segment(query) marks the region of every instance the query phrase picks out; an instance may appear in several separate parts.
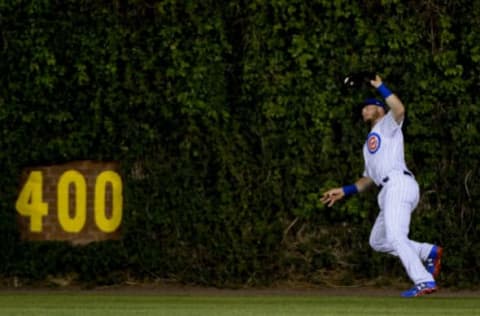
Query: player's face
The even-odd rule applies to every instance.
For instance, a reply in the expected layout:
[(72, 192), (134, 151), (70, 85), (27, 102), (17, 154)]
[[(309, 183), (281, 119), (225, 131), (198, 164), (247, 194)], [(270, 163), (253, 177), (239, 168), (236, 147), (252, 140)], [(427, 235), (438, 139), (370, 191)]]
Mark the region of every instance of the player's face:
[(384, 114), (384, 112), (382, 108), (378, 106), (374, 105), (368, 105), (362, 108), (362, 115), (364, 122), (372, 124), (376, 123)]

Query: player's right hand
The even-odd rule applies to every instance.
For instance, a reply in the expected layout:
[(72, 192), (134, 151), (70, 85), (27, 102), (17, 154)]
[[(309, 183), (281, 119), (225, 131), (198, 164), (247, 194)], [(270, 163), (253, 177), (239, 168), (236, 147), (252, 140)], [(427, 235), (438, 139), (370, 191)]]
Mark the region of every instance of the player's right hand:
[(331, 189), (324, 193), (320, 201), (324, 204), (327, 204), (328, 207), (331, 207), (337, 201), (342, 199), (345, 195), (345, 194), (342, 188), (333, 188), (335, 189)]
[(382, 84), (382, 80), (380, 76), (377, 73), (375, 76), (375, 79), (370, 80), (370, 84), (375, 88), (377, 88)]

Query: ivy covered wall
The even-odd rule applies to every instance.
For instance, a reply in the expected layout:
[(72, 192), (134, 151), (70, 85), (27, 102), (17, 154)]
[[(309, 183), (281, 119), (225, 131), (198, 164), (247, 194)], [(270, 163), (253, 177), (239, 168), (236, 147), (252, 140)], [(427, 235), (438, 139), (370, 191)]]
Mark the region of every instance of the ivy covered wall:
[[(222, 1), (145, 1), (141, 0), (93, 1), (17, 0), (0, 2), (0, 169), (2, 173), (0, 191), (0, 274), (38, 280), (50, 275), (75, 275), (78, 280), (99, 283), (118, 283), (129, 277), (166, 279), (220, 286), (256, 285), (288, 280), (304, 282), (350, 284), (387, 276), (394, 278), (405, 274), (396, 259), (372, 252), (368, 245), (368, 235), (377, 211), (374, 191), (328, 208), (319, 203), (320, 194), (329, 186), (352, 182), (363, 170), (361, 147), (369, 130), (359, 119), (354, 106), (364, 98), (377, 95), (372, 89), (346, 90), (341, 86), (344, 74), (363, 69), (376, 70), (407, 106), (406, 159), (421, 186), (422, 196), (411, 226), (411, 238), (439, 243), (447, 249), (441, 281), (446, 286), (472, 286), (479, 282), (480, 243), (479, 226), (479, 145), (480, 1), (321, 1), (282, 0)], [(21, 242), (14, 219), (19, 177), (23, 167), (67, 162), (84, 159), (120, 161), (125, 184), (125, 199), (122, 240), (77, 247), (61, 242)]]

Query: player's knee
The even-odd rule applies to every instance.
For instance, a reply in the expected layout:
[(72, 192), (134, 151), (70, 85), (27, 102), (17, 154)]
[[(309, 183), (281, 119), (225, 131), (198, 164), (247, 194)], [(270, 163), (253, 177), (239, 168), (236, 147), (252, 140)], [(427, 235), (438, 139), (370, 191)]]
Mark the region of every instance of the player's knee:
[(400, 245), (402, 241), (401, 240), (401, 235), (400, 237), (396, 236), (391, 237), (372, 233), (369, 238), (369, 244), (372, 249), (378, 252), (381, 252), (394, 254), (398, 248), (398, 245)]
[(405, 237), (397, 235), (391, 235), (387, 237), (387, 241), (389, 245), (393, 248), (393, 250), (397, 251), (400, 246), (408, 241)]
[(380, 246), (376, 243), (372, 242), (374, 243), (370, 242), (370, 247), (374, 250), (380, 252), (381, 250)]
[(370, 247), (374, 250), (377, 251), (381, 251), (382, 242), (381, 244), (375, 237), (374, 239), (374, 235), (370, 235), (369, 242)]

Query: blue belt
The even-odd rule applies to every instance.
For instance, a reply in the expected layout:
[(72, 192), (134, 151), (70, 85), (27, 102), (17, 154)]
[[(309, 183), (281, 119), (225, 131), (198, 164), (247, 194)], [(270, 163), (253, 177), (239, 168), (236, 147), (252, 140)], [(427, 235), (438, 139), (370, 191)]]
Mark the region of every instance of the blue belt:
[[(382, 183), (384, 183), (384, 184), (388, 182), (389, 181), (389, 177), (388, 176), (382, 179)], [(413, 176), (412, 173), (411, 173), (408, 171), (404, 170), (403, 173), (405, 175), (409, 176)], [(380, 184), (379, 187), (380, 191), (383, 187), (383, 184)]]

